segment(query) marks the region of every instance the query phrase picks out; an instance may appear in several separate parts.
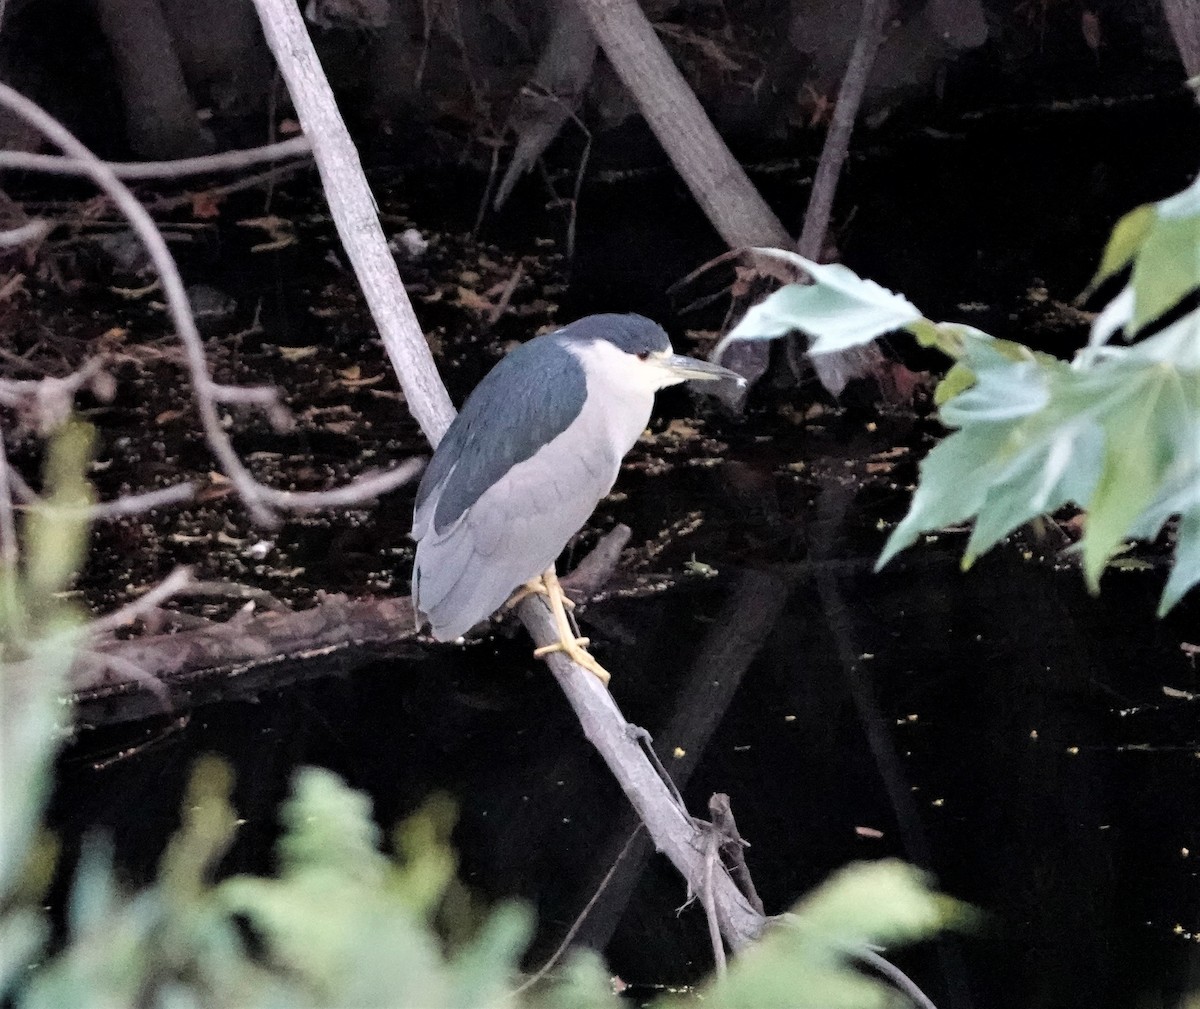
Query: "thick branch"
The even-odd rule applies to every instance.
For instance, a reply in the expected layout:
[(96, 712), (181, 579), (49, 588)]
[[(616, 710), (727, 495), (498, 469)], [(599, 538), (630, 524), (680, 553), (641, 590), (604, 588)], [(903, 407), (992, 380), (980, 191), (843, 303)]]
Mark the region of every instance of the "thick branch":
[[(1200, 0), (1162, 0), (1164, 13), (1179, 52), (1186, 74), (1190, 79), (1200, 75)], [(1196, 97), (1200, 101), (1200, 93)]]
[(340, 115), (297, 6), (290, 0), (254, 0), (269, 45), (275, 56), (306, 135), (310, 139), (334, 222), (377, 326), (412, 413), (431, 444), (435, 447), (454, 417), (454, 408), (439, 376), (379, 222), (377, 208), (366, 182), (357, 152)]
[(764, 245), (785, 248), (791, 245), (791, 237), (754, 186), (711, 123), (696, 96), (672, 60), (636, 0), (577, 0), (612, 66), (632, 95), (670, 160), (717, 231), (731, 248)]
[(292, 678), (300, 679), (318, 669), (322, 675), (360, 667), (365, 659), (381, 653), (418, 655), (411, 604), (407, 597), (354, 600), (341, 596), (326, 596), (313, 608), (293, 613), (267, 612), (170, 634), (157, 634), (91, 644), (89, 652), (79, 657), (71, 678), (77, 686), (72, 698), (79, 724), (94, 726), (133, 721), (163, 714), (163, 703), (138, 680), (109, 681), (103, 674), (110, 658), (120, 666), (148, 671), (160, 682), (171, 710), (180, 714), (200, 705), (236, 697), (252, 697), (264, 689), (277, 690)]

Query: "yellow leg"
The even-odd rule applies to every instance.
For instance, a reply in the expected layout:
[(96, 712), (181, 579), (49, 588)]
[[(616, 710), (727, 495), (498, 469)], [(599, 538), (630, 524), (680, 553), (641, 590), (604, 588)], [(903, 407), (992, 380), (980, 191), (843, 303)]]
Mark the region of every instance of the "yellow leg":
[[(549, 598), (549, 593), (542, 575), (528, 581), (514, 591), (504, 605), (503, 611), (514, 609), (527, 598), (532, 595), (539, 595)], [(565, 607), (572, 610), (576, 607), (574, 602), (564, 594), (561, 599)]]
[(540, 658), (555, 652), (562, 652), (598, 678), (606, 687), (611, 676), (586, 649), (589, 639), (585, 637), (576, 637), (567, 618), (565, 606), (567, 601), (552, 566), (540, 577), (541, 587), (539, 594), (545, 594), (559, 634), (559, 641), (536, 649), (533, 656)]

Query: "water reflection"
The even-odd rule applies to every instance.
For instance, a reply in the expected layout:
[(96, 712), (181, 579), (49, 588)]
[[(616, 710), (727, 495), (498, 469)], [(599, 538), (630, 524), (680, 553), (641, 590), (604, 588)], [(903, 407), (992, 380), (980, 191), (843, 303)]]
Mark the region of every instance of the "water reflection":
[[(1077, 574), (1037, 562), (1036, 547), (1006, 546), (965, 576), (958, 571), (958, 537), (922, 544), (880, 575), (870, 569), (882, 538), (880, 518), (894, 518), (904, 499), (842, 479), (838, 465), (799, 473), (740, 446), (740, 463), (629, 479), (620, 515), (644, 533), (665, 516), (703, 505), (704, 525), (660, 559), (674, 569), (693, 553), (720, 572), (716, 578), (687, 577), (670, 593), (597, 605), (590, 616), (626, 716), (654, 733), (658, 753), (697, 813), (716, 790), (729, 794), (767, 912), (779, 911), (846, 860), (898, 854), (929, 868), (947, 891), (989, 912), (982, 934), (917, 951), (901, 961), (942, 1007), (1177, 1004), (1200, 946), (1180, 933), (1200, 930), (1194, 860), (1200, 856), (1200, 741), (1194, 703), (1163, 697), (1162, 685), (1195, 689), (1195, 672), (1178, 644), (1200, 615), (1194, 600), (1164, 623), (1152, 620), (1159, 580), (1146, 571), (1110, 574), (1101, 600), (1087, 598)], [(536, 906), (540, 924), (530, 963), (553, 951), (618, 862), (577, 939), (605, 949), (613, 969), (628, 982), (685, 982), (708, 970), (711, 953), (700, 909), (675, 913), (686, 897), (680, 877), (634, 833), (636, 824), (548, 674), (531, 659), (523, 637), (500, 638), (464, 649), (440, 651), (421, 662), (375, 665), (345, 676), (319, 677), (252, 702), (231, 702), (196, 711), (186, 725), (159, 739), (160, 727), (87, 735), (62, 759), (52, 818), (71, 848), (85, 823), (110, 827), (131, 880), (145, 879), (175, 821), (183, 783), (197, 754), (225, 753), (238, 770), (237, 804), (247, 821), (226, 865), (231, 871), (267, 869), (275, 809), (297, 764), (325, 764), (373, 796), (381, 822), (394, 823), (436, 789), (458, 798), (463, 878), (487, 896), (520, 895)], [(98, 765), (97, 755), (119, 744), (158, 739), (131, 757)], [(843, 438), (849, 459), (868, 455)]]

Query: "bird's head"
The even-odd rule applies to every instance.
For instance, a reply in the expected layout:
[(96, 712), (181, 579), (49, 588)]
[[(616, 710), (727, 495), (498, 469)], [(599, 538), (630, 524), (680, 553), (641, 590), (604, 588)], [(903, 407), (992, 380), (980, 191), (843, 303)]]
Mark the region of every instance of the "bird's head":
[(624, 387), (651, 392), (683, 382), (729, 380), (745, 386), (745, 379), (731, 370), (703, 360), (674, 353), (668, 336), (661, 326), (646, 317), (634, 314), (600, 314), (586, 317), (564, 328), (560, 333), (578, 346), (588, 371), (601, 370), (606, 378)]

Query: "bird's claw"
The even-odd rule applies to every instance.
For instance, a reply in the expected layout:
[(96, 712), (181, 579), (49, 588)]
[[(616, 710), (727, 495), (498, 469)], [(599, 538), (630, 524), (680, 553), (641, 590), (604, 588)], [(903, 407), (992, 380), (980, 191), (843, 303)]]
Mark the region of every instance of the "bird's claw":
[[(539, 576), (526, 582), (514, 591), (505, 604), (504, 609), (509, 610), (514, 609), (522, 603), (526, 598), (536, 595), (550, 598), (550, 592), (543, 577)], [(560, 597), (566, 609), (571, 610), (575, 609), (575, 603), (564, 594)]]
[(586, 637), (564, 637), (558, 641), (535, 649), (534, 654), (535, 658), (541, 658), (554, 653), (562, 653), (566, 655), (573, 661), (597, 677), (606, 688), (609, 683), (611, 676), (586, 649), (591, 640)]

